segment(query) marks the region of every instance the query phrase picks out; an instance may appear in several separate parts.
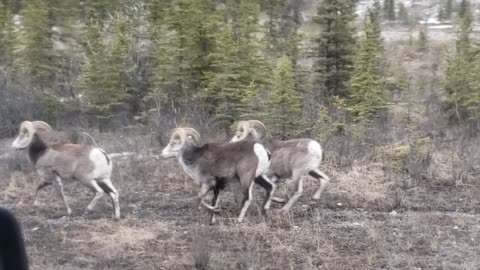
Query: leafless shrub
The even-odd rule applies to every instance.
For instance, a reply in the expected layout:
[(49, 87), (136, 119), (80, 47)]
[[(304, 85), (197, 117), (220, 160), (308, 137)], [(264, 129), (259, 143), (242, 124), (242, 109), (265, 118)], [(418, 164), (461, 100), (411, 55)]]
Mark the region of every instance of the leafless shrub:
[(31, 166), (28, 159), (25, 154), (25, 153), (15, 151), (10, 154), (6, 159), (7, 168), (7, 172), (13, 172), (18, 171), (23, 172), (27, 172), (31, 171)]
[(195, 230), (192, 245), (192, 254), (194, 259), (195, 265), (195, 269), (200, 270), (207, 270), (211, 255), (211, 248), (209, 244), (209, 237), (207, 231), (204, 229), (197, 227)]
[(432, 154), (430, 144), (428, 138), (425, 138), (417, 140), (412, 144), (410, 144), (410, 150), (407, 157), (407, 164), (406, 168), (410, 176), (414, 179), (418, 181), (422, 180), (422, 179), (426, 178), (425, 171), (426, 173), (431, 164), (432, 158)]

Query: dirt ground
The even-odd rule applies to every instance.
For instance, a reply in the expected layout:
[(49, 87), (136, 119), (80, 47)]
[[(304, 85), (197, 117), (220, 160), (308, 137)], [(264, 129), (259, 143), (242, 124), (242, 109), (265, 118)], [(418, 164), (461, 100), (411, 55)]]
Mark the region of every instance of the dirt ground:
[[(400, 191), (384, 178), (378, 166), (373, 165), (344, 173), (325, 171), (333, 177), (331, 184), (319, 202), (311, 200), (316, 184), (312, 179), (307, 181), (304, 195), (288, 214), (278, 214), (279, 204), (274, 204), (268, 218), (261, 217), (259, 207), (264, 194), (259, 190), (243, 225), (234, 222), (238, 212), (233, 193), (225, 190), (221, 196), (222, 213), (216, 225), (209, 226), (207, 211), (197, 209), (190, 199), (196, 188), (181, 171), (175, 160), (161, 160), (146, 156), (133, 155), (125, 158), (117, 157), (113, 182), (119, 191), (122, 216), (121, 221), (113, 221), (110, 202), (107, 197), (98, 204), (95, 212), (85, 217), (81, 215), (94, 194), (76, 183), (66, 183), (66, 193), (74, 215), (70, 220), (62, 217), (65, 210), (56, 192), (51, 187), (40, 193), (40, 206), (32, 206), (34, 188), (39, 181), (26, 159), (25, 153), (14, 153), (6, 150), (0, 164), (0, 205), (13, 210), (22, 223), (32, 269), (278, 269), (480, 269), (480, 263), (480, 207), (478, 186), (457, 185), (446, 183), (420, 183)], [(7, 149), (8, 141), (0, 143), (3, 149)], [(13, 161), (6, 159), (5, 155), (15, 155)], [(279, 190), (280, 194), (285, 192), (285, 183)]]

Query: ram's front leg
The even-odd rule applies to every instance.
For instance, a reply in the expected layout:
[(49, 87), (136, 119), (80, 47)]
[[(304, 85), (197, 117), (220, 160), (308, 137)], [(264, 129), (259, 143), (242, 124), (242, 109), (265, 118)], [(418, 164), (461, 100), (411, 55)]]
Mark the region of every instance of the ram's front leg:
[(219, 209), (217, 205), (211, 205), (204, 201), (205, 196), (207, 195), (210, 190), (215, 186), (213, 185), (208, 183), (204, 183), (202, 184), (201, 185), (200, 190), (197, 195), (193, 198), (199, 202), (199, 209), (201, 205), (202, 205), (207, 208), (207, 209), (215, 212), (219, 212)]

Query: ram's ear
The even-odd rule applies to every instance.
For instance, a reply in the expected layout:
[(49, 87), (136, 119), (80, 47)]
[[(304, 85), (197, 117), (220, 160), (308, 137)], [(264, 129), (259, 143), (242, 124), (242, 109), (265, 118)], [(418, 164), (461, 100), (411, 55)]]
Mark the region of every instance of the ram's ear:
[(33, 127), (35, 131), (43, 131), (48, 132), (52, 131), (52, 129), (50, 125), (43, 121), (36, 121), (32, 122)]

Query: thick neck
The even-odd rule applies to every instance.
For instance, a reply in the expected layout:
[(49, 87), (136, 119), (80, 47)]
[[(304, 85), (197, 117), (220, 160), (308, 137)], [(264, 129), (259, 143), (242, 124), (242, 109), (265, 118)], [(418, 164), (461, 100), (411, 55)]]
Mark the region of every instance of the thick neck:
[(28, 149), (28, 152), (30, 160), (35, 164), (36, 164), (39, 158), (44, 154), (48, 147), (47, 146), (39, 136), (35, 133), (34, 133), (33, 137)]
[(196, 161), (202, 154), (203, 153), (202, 149), (206, 146), (197, 146), (190, 142), (186, 142), (184, 146), (183, 145), (183, 150), (179, 157), (183, 162), (186, 166), (192, 166)]

